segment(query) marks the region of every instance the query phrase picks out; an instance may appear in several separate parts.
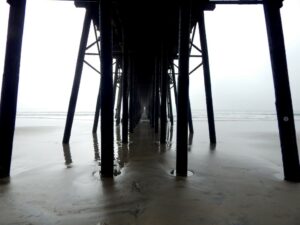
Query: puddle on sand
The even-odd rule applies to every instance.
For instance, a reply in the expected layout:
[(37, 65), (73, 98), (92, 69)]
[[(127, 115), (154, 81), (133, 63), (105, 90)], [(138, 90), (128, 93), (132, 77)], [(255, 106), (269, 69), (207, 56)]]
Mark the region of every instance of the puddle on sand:
[[(97, 164), (96, 169), (92, 172), (92, 176), (98, 180), (101, 180), (101, 161), (98, 161)], [(119, 162), (117, 161), (119, 160), (115, 160), (114, 163), (113, 175), (116, 176), (121, 175), (121, 171), (123, 167), (121, 167)]]

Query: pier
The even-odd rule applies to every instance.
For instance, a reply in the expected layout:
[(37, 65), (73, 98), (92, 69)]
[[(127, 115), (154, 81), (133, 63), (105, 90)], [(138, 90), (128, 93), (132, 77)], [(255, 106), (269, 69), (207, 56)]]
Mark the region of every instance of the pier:
[[(0, 200), (0, 215), (5, 224), (54, 224), (98, 224), (102, 225), (121, 224), (155, 224), (159, 225), (174, 224), (208, 224), (298, 224), (300, 168), (295, 123), (280, 10), (284, 4), (284, 0), (155, 0), (146, 2), (135, 0), (74, 0), (74, 7), (85, 9), (85, 13), (71, 93), (63, 130), (48, 131), (38, 128), (38, 139), (30, 135), (23, 137), (15, 128), (22, 42), (26, 9), (26, 0), (6, 0), (10, 7), (0, 107)], [(270, 53), (276, 105), (279, 148), (272, 144), (277, 141), (272, 129), (257, 122), (242, 125), (234, 132), (228, 128), (231, 120), (216, 127), (213, 99), (213, 85), (211, 77), (208, 41), (205, 24), (205, 12), (224, 4), (229, 5), (262, 5), (264, 13)], [(73, 124), (84, 65), (100, 76), (99, 90), (92, 124), (83, 123)], [(192, 105), (189, 96), (189, 76), (198, 70), (203, 70), (207, 116), (207, 140), (193, 139), (194, 135), (199, 135), (203, 138), (204, 129), (193, 118)], [(36, 158), (41, 157), (41, 153), (37, 150), (45, 139), (46, 144), (44, 165), (34, 164), (33, 168), (10, 179), (13, 150), (29, 143)], [(57, 164), (57, 153), (55, 149), (62, 144), (66, 169), (62, 170)], [(88, 55), (99, 57), (101, 68), (96, 67), (84, 58)], [(282, 167), (278, 166), (272, 151), (281, 149)], [(70, 144), (74, 133), (85, 141)], [(198, 59), (198, 65), (190, 69), (189, 63), (191, 58)], [(93, 155), (94, 165), (89, 164), (83, 155)], [(49, 141), (57, 132), (64, 133), (58, 140)], [(247, 143), (242, 135), (247, 132), (253, 142)], [(88, 43), (89, 33), (94, 33), (94, 42)], [(79, 129), (91, 131), (80, 135)], [(282, 176), (273, 172), (282, 169)], [(200, 46), (194, 44), (197, 35)], [(15, 136), (20, 142), (14, 146)], [(75, 160), (81, 162), (72, 167)], [(26, 159), (26, 154), (17, 152)], [(92, 46), (98, 52), (91, 52)]]
[[(84, 1), (80, 0), (74, 2), (76, 7), (84, 7), (86, 11), (76, 69), (63, 138), (63, 144), (69, 143), (82, 72), (83, 63), (88, 63), (83, 59), (86, 53), (88, 36), (92, 20), (95, 30), (99, 30), (101, 34), (92, 45), (97, 45), (101, 61), (101, 69), (88, 64), (101, 75), (101, 79), (93, 129), (93, 133), (97, 131), (99, 115), (101, 119), (100, 124), (102, 169), (101, 174), (106, 177), (113, 177), (113, 150), (114, 105), (117, 104), (118, 109), (116, 115), (118, 126), (122, 120), (122, 141), (125, 145), (128, 141), (128, 132), (133, 133), (144, 109), (155, 132), (160, 134), (160, 144), (166, 144), (166, 128), (168, 117), (172, 121), (173, 111), (177, 110), (177, 150), (176, 173), (180, 176), (186, 176), (188, 171), (187, 148), (188, 132), (193, 133), (193, 124), (189, 94), (189, 74), (193, 72), (189, 67), (189, 57), (199, 57), (199, 67), (203, 67), (205, 83), (206, 100), (210, 139), (212, 146), (217, 143), (210, 76), (209, 60), (205, 28), (204, 10), (213, 10), (219, 4), (263, 4), (267, 28), (274, 81), (279, 131), (282, 151), (285, 179), (289, 181), (300, 181), (300, 169), (288, 75), (284, 41), (280, 12), (282, 5), (282, 0), (270, 1), (247, 0), (233, 1), (152, 1), (144, 5), (138, 1)], [(0, 177), (9, 177), (16, 112), (20, 59), (26, 2), (10, 0), (10, 14), (2, 89), (0, 113), (0, 130), (1, 134), (0, 149)], [(193, 39), (196, 25), (199, 27), (201, 43), (198, 56), (190, 54), (193, 47)], [(172, 87), (176, 102), (176, 109), (172, 109), (171, 99)], [(113, 58), (116, 62), (115, 71), (112, 71), (113, 65)], [(178, 74), (178, 84), (175, 78), (175, 68)], [(177, 66), (173, 63), (176, 59), (180, 62)], [(117, 97), (116, 93), (117, 86), (120, 90)]]

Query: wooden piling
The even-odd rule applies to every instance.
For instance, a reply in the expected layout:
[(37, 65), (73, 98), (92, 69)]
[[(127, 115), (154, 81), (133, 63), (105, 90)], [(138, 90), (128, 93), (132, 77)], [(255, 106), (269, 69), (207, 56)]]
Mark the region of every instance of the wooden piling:
[(153, 74), (154, 79), (152, 79), (151, 97), (151, 102), (150, 104), (151, 106), (150, 110), (151, 108), (150, 113), (151, 114), (150, 117), (151, 119), (150, 120), (151, 128), (154, 128), (155, 108), (155, 74)]
[(173, 111), (172, 102), (170, 87), (171, 89), (170, 84), (170, 79), (168, 83), (167, 94), (168, 103), (169, 117), (171, 125), (172, 127), (174, 123)]
[(68, 144), (70, 139), (71, 132), (77, 101), (79, 90), (82, 72), (83, 68), (85, 52), (87, 44), (90, 29), (91, 21), (91, 14), (89, 9), (87, 8), (84, 21), (83, 28), (79, 50), (78, 54), (76, 67), (71, 96), (70, 98), (68, 112), (65, 127), (63, 139), (63, 144)]
[(135, 58), (131, 57), (129, 62), (130, 64), (130, 69), (129, 80), (130, 84), (129, 95), (129, 132), (132, 133), (134, 132), (134, 106), (135, 108), (134, 100), (135, 96), (134, 95), (134, 78), (135, 74), (134, 63), (134, 59)]
[(156, 58), (155, 65), (155, 106), (154, 127), (155, 133), (158, 133), (159, 129), (159, 109), (160, 105), (159, 94), (159, 62), (158, 58)]
[(123, 65), (122, 86), (122, 99), (123, 104), (122, 118), (122, 143), (128, 143), (128, 79), (129, 65), (129, 61), (128, 56), (129, 58), (128, 49), (128, 45), (126, 37), (126, 35), (123, 30)]
[(167, 99), (167, 75), (168, 77), (167, 68), (167, 62), (166, 58), (167, 56), (166, 51), (164, 46), (162, 47), (161, 58), (161, 66), (160, 64), (161, 69), (160, 73), (161, 77), (161, 98), (160, 117), (160, 142), (161, 144), (165, 144), (166, 142), (166, 135), (167, 117), (167, 113), (166, 109), (167, 105), (166, 103)]
[(204, 81), (205, 87), (207, 111), (208, 121), (209, 131), (210, 143), (212, 144), (216, 144), (216, 134), (215, 130), (214, 113), (212, 95), (211, 84), (210, 73), (209, 60), (207, 44), (204, 13), (203, 11), (200, 11), (198, 25), (199, 23), (199, 33), (201, 45), (202, 53), (203, 67), (204, 77)]
[(190, 14), (191, 9), (190, 6), (190, 1), (181, 0), (180, 4), (179, 23), (179, 66), (178, 89), (178, 97), (177, 120), (177, 125), (176, 162), (176, 175), (181, 176), (187, 176), (188, 166), (187, 150), (188, 146), (187, 139), (188, 141), (188, 112), (189, 90), (189, 48)]
[(117, 58), (116, 60), (115, 69), (114, 73), (113, 88), (113, 99), (114, 105), (115, 107), (116, 97), (115, 99), (116, 94), (118, 79), (119, 66), (119, 62)]
[(5, 178), (10, 176), (11, 159), (12, 155), (15, 124), (17, 108), (17, 102), (19, 79), (19, 73), (21, 57), (21, 52), (23, 36), (25, 12), (26, 4), (26, 0), (11, 0), (7, 2), (10, 4), (8, 28), (7, 36), (5, 60), (1, 94), (0, 117), (0, 178)]
[(177, 87), (175, 75), (175, 72), (174, 65), (172, 65), (171, 68), (171, 74), (173, 82), (173, 87), (174, 95), (176, 110), (176, 112), (178, 107), (177, 104), (178, 106), (178, 102)]
[(189, 131), (192, 135), (194, 132), (193, 124), (192, 115), (191, 105), (190, 102), (190, 98), (188, 98), (188, 119)]
[(100, 0), (99, 4), (100, 8), (100, 14), (101, 50), (101, 81), (102, 85), (101, 100), (101, 176), (106, 177), (113, 177), (113, 162), (114, 158), (113, 137), (114, 116), (113, 107), (113, 90), (112, 67), (112, 13), (112, 5), (111, 1), (107, 0)]
[(264, 0), (264, 9), (267, 29), (269, 44), (275, 92), (276, 102), (276, 106), (279, 130), (281, 146), (285, 180), (289, 181), (298, 182), (300, 181), (300, 170), (296, 134), (294, 121), (294, 117), (291, 94), (289, 82), (287, 65), (285, 48), (282, 25), (280, 11), (282, 4), (282, 0)]
[(119, 88), (117, 101), (116, 114), (116, 125), (119, 126), (121, 121), (121, 115), (120, 117), (121, 111), (122, 95), (123, 82), (122, 81), (123, 79), (121, 75), (119, 78), (120, 79), (119, 84)]
[[(97, 132), (99, 121), (101, 106), (101, 82), (102, 81), (100, 81), (98, 93), (96, 105), (96, 108), (94, 118), (93, 129), (92, 131), (94, 134), (97, 133)], [(99, 79), (101, 80), (101, 78)]]

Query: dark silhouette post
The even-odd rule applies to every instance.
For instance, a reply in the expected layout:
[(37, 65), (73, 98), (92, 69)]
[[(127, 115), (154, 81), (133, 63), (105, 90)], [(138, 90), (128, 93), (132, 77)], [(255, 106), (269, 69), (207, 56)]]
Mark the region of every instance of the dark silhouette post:
[[(131, 88), (133, 97), (132, 100), (134, 100), (130, 103), (132, 104), (131, 119), (132, 125), (130, 125), (130, 126), (132, 130), (129, 132), (133, 133), (137, 123), (138, 117), (138, 107), (139, 107), (138, 103), (139, 103), (137, 99), (137, 88), (138, 86), (136, 80), (136, 71), (135, 67), (132, 68), (134, 68), (133, 71), (133, 88), (132, 90)], [(134, 66), (137, 65), (134, 62)]]
[(190, 13), (190, 1), (181, 0), (180, 4), (179, 23), (179, 66), (178, 89), (178, 97), (177, 120), (177, 133), (176, 170), (176, 174), (179, 176), (187, 176), (188, 164), (188, 156), (187, 158), (188, 150), (188, 142), (187, 144), (188, 136), (188, 112), (189, 90), (189, 47)]
[(113, 161), (114, 157), (113, 140), (113, 127), (114, 123), (113, 100), (113, 91), (112, 68), (112, 8), (112, 4), (110, 0), (100, 0), (99, 6), (100, 6), (99, 14), (100, 14), (101, 50), (101, 71), (102, 77), (101, 81), (102, 85), (101, 90), (102, 90), (101, 95), (101, 175), (104, 177), (113, 177)]
[(167, 80), (168, 76), (167, 69), (167, 65), (166, 56), (167, 58), (166, 52), (164, 48), (164, 46), (162, 46), (161, 57), (161, 63), (160, 67), (161, 69), (160, 73), (161, 77), (161, 99), (160, 118), (160, 142), (161, 144), (165, 144), (166, 142), (166, 133), (167, 117), (167, 113), (166, 109), (167, 105), (166, 103), (167, 99)]
[(175, 101), (176, 111), (177, 111), (178, 98), (177, 91), (177, 86), (176, 82), (175, 73), (174, 65), (172, 65), (171, 68), (171, 72), (173, 83), (174, 97)]
[(189, 131), (192, 135), (194, 133), (193, 122), (192, 117), (192, 113), (191, 108), (190, 99), (188, 99), (188, 119)]
[(122, 84), (123, 100), (122, 123), (122, 143), (128, 143), (128, 74), (129, 70), (128, 51), (128, 45), (126, 35), (123, 30), (123, 67)]
[(300, 171), (299, 160), (294, 119), (293, 109), (290, 89), (289, 82), (285, 48), (282, 25), (280, 11), (281, 6), (282, 8), (282, 0), (264, 0), (264, 7), (268, 36), (271, 60), (273, 75), (275, 89), (276, 105), (277, 114), (281, 146), (285, 180), (289, 181), (300, 182)]
[(119, 89), (117, 102), (116, 113), (116, 124), (118, 127), (121, 121), (121, 115), (120, 117), (121, 111), (122, 95), (122, 88), (123, 84), (122, 83), (122, 78), (123, 80), (122, 76), (118, 79), (120, 79), (119, 84)]
[(68, 111), (65, 128), (64, 132), (63, 141), (64, 144), (68, 144), (70, 139), (71, 131), (75, 112), (77, 101), (80, 84), (82, 72), (84, 61), (85, 52), (87, 44), (90, 29), (91, 21), (91, 16), (90, 11), (87, 7), (84, 21), (82, 34), (79, 49), (77, 61), (75, 74), (73, 84), (71, 96), (70, 98)]
[(134, 132), (134, 106), (135, 108), (134, 101), (134, 78), (135, 74), (134, 63), (134, 59), (135, 58), (131, 57), (129, 62), (130, 64), (130, 72), (129, 76), (130, 84), (129, 96), (130, 94), (129, 101), (129, 132), (132, 133)]
[(94, 155), (95, 161), (98, 161), (102, 159), (100, 159), (99, 148), (99, 143), (97, 134), (93, 133), (93, 141), (94, 151)]
[(23, 35), (25, 12), (26, 4), (26, 0), (12, 0), (8, 1), (10, 5), (8, 28), (7, 36), (6, 49), (3, 78), (2, 85), (1, 100), (0, 111), (0, 178), (10, 177), (11, 159), (12, 153), (15, 124), (16, 115), (17, 109), (17, 102), (19, 79), (19, 72), (20, 66), (21, 54)]
[(151, 115), (150, 114), (151, 121), (150, 119), (151, 127), (152, 128), (154, 128), (155, 108), (155, 74), (153, 77), (154, 79), (152, 79), (152, 86), (151, 90), (152, 88), (151, 97), (151, 108), (150, 113)]
[(156, 58), (155, 63), (155, 95), (155, 110), (154, 115), (155, 113), (154, 120), (154, 127), (155, 133), (158, 133), (159, 127), (159, 108), (160, 104), (159, 95), (159, 63), (158, 58)]
[[(93, 129), (92, 131), (94, 135), (97, 132), (99, 121), (100, 112), (101, 108), (101, 82), (100, 83), (98, 93), (96, 105), (96, 108), (94, 118)], [(96, 25), (95, 26), (95, 21), (93, 21), (94, 28), (94, 32), (96, 41), (91, 45), (89, 45), (86, 49), (86, 50), (91, 46), (92, 46), (96, 43), (99, 56), (100, 62), (101, 60), (100, 55), (100, 51), (99, 38), (97, 34)], [(101, 81), (101, 77), (100, 80)]]
[(115, 107), (115, 103), (116, 99), (115, 101), (116, 97), (115, 99), (116, 93), (118, 80), (119, 64), (118, 60), (116, 60), (115, 70), (114, 74), (113, 89), (113, 97), (114, 105)]
[(96, 108), (94, 118), (93, 128), (92, 132), (95, 133), (97, 133), (98, 123), (99, 125), (99, 119), (101, 107), (101, 81), (100, 83), (98, 93), (96, 105)]
[(207, 113), (209, 130), (210, 141), (211, 145), (216, 143), (216, 136), (214, 118), (213, 102), (212, 97), (211, 83), (210, 74), (209, 60), (207, 44), (206, 33), (205, 24), (204, 11), (200, 11), (199, 20), (199, 30), (200, 38), (202, 53), (203, 66), (204, 80), (206, 96)]
[(170, 83), (168, 83), (167, 94), (168, 103), (169, 115), (171, 125), (173, 126), (174, 122), (173, 113), (172, 103), (170, 89)]
[(70, 146), (69, 144), (63, 144), (63, 149), (65, 161), (65, 165), (68, 167), (66, 168), (70, 168), (72, 163), (73, 163), (72, 158)]

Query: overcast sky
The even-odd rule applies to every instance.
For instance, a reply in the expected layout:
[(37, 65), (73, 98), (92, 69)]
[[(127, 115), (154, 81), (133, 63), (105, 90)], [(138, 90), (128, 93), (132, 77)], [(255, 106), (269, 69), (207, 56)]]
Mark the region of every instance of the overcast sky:
[[(212, 86), (215, 110), (254, 111), (275, 111), (273, 85), (264, 17), (262, 6), (218, 6), (214, 11), (205, 13), (210, 61)], [(84, 14), (84, 10), (75, 7), (72, 2), (61, 2), (49, 0), (28, 0), (23, 43), (20, 77), (18, 111), (67, 111), (68, 103), (72, 85)], [(300, 29), (299, 25), (300, 17), (300, 0), (286, 0), (282, 9), (282, 15), (285, 37), (291, 86), (295, 111), (300, 111), (300, 66), (299, 62), (300, 54)], [(78, 102), (78, 111), (94, 111), (100, 78), (97, 74), (85, 66), (84, 68)], [(191, 76), (190, 88), (191, 102), (193, 109), (205, 109), (205, 100), (202, 68)], [(6, 1), (0, 1), (0, 70), (3, 71), (8, 14), (9, 8)], [(98, 59), (85, 58), (97, 65)], [(198, 61), (192, 60), (191, 69), (196, 65)], [(90, 41), (95, 37), (91, 32)], [(195, 35), (198, 43), (199, 35)]]

